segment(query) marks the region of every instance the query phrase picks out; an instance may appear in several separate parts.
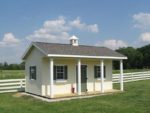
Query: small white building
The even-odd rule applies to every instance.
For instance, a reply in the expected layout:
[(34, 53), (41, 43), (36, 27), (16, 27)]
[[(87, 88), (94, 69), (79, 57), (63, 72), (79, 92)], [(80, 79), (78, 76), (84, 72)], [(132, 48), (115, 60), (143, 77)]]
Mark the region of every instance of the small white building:
[(26, 87), (25, 91), (29, 93), (47, 97), (54, 98), (58, 96), (71, 95), (81, 95), (85, 93), (91, 93), (98, 92), (102, 93), (113, 90), (112, 75), (112, 61), (117, 59), (120, 63), (120, 90), (124, 91), (123, 90), (123, 60), (128, 58), (127, 57), (119, 53), (107, 48), (103, 47), (90, 46), (82, 45), (78, 45), (78, 38), (74, 36), (70, 38), (70, 44), (47, 43), (41, 42), (32, 42), (32, 43), (27, 50), (23, 56), (23, 60), (25, 61), (26, 83)]

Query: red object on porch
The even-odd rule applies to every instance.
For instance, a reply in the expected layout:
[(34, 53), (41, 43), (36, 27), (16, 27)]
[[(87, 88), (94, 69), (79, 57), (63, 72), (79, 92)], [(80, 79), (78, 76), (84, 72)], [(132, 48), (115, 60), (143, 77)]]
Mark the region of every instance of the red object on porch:
[(71, 92), (74, 93), (75, 93), (75, 89), (72, 84), (71, 88)]

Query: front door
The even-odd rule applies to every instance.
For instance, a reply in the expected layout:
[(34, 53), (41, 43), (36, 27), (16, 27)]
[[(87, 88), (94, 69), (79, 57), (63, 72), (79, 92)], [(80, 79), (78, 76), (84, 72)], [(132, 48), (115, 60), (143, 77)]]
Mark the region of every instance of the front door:
[(87, 92), (87, 66), (85, 65), (81, 65), (81, 92)]

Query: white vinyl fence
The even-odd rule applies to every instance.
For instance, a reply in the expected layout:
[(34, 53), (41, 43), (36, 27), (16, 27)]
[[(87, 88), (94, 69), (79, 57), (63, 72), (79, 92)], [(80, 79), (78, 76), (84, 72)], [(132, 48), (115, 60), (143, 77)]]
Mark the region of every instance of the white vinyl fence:
[(7, 79), (3, 80), (0, 80), (0, 93), (11, 92), (13, 92), (24, 91), (25, 85), (25, 79)]
[[(25, 79), (8, 79), (4, 80), (0, 80), (0, 93), (11, 92), (13, 92), (24, 91), (25, 85)], [(146, 71), (144, 72), (140, 72), (128, 73), (124, 73), (124, 82), (130, 82), (134, 81), (143, 80), (150, 79), (150, 71)], [(119, 83), (119, 74), (113, 74), (113, 83)]]
[[(145, 80), (150, 79), (150, 71), (147, 71), (143, 72), (138, 72), (128, 73), (124, 73), (123, 77), (123, 81), (126, 82), (130, 82), (134, 81)], [(120, 82), (119, 79), (119, 74), (113, 74), (113, 83), (119, 83)]]

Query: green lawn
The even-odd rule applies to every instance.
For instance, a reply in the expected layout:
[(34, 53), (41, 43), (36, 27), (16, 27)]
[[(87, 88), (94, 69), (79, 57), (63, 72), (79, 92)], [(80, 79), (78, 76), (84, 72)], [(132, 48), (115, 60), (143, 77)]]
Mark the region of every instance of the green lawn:
[[(150, 80), (144, 80), (146, 81), (142, 81), (127, 83), (125, 83), (125, 91), (124, 93), (101, 96), (85, 99), (79, 99), (67, 101), (51, 103), (45, 102), (39, 100), (33, 99), (34, 98), (28, 96), (18, 97), (13, 97), (14, 93), (0, 94), (0, 113), (149, 113), (150, 111)], [(119, 87), (116, 84), (115, 87)]]
[(24, 70), (0, 70), (0, 79), (11, 79), (24, 78), (25, 76)]

